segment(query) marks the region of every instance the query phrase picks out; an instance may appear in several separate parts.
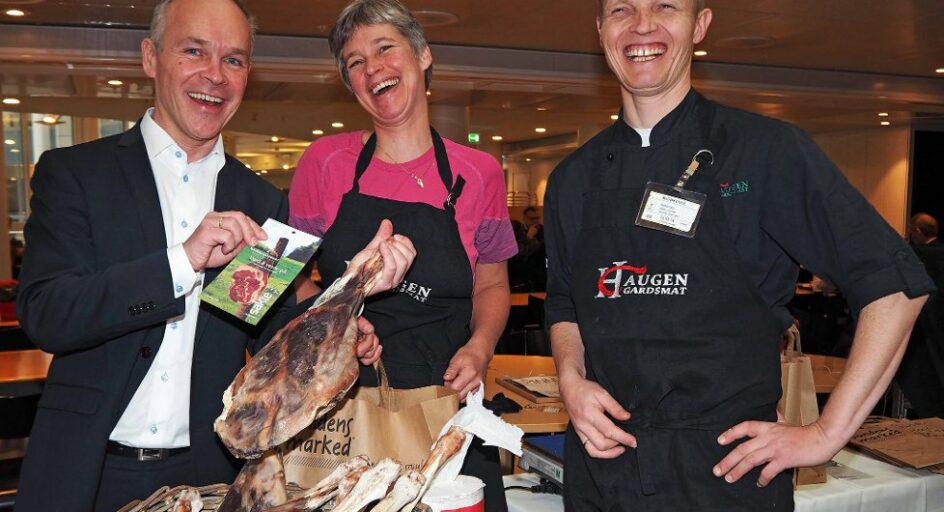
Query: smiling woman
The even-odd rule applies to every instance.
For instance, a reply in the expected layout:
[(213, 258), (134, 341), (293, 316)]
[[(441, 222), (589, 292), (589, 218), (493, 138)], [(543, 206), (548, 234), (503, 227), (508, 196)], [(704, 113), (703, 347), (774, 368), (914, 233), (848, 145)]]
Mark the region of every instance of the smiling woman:
[[(383, 362), (392, 387), (413, 388), (436, 384), (450, 386), (463, 397), (480, 384), (507, 319), (510, 300), (506, 262), (517, 250), (506, 204), (503, 173), (494, 157), (441, 138), (430, 126), (426, 91), (430, 83), (433, 57), (417, 19), (397, 0), (355, 0), (343, 10), (328, 40), (343, 81), (373, 122), (373, 132), (356, 132), (318, 138), (300, 159), (290, 192), (290, 224), (324, 238), (318, 268), (326, 283), (343, 274), (347, 261), (382, 218), (391, 219), (397, 232), (411, 237), (419, 256), (396, 293), (367, 302), (364, 315), (374, 326), (383, 346)], [(506, 511), (496, 450), (486, 451), (480, 448), (471, 450), (464, 472), (486, 480), (486, 506), (489, 511)], [(376, 380), (372, 370), (364, 367), (359, 383), (375, 386)]]

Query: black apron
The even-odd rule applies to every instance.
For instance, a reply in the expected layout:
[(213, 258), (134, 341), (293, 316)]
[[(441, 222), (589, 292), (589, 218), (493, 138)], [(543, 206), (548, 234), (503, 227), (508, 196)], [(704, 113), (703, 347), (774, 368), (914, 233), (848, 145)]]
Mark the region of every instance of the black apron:
[[(369, 242), (383, 219), (391, 219), (396, 233), (409, 236), (418, 254), (397, 290), (382, 293), (367, 299), (363, 315), (372, 323), (383, 347), (382, 359), (391, 387), (405, 389), (444, 384), (443, 376), (452, 357), (469, 340), (472, 305), (473, 278), (467, 254), (461, 241), (454, 208), (465, 181), (460, 175), (454, 182), (443, 140), (431, 129), (438, 173), (448, 193), (442, 210), (424, 203), (404, 202), (359, 194), (359, 180), (368, 168), (376, 146), (376, 136), (372, 135), (363, 148), (357, 161), (352, 189), (343, 196), (336, 219), (324, 236), (318, 267), (324, 282), (329, 283), (342, 275), (349, 260)], [(498, 512), (507, 510), (496, 449), (492, 447), (484, 451), (476, 439), (469, 452), (462, 472), (480, 478), (486, 483), (486, 510)], [(361, 366), (359, 385), (377, 386), (376, 375), (372, 368)]]
[[(734, 446), (722, 447), (715, 440), (723, 431), (744, 420), (776, 420), (775, 408), (781, 392), (778, 347), (780, 324), (742, 270), (714, 176), (721, 162), (698, 171), (685, 187), (708, 195), (695, 237), (688, 238), (634, 225), (646, 184), (622, 166), (646, 161), (648, 149), (613, 142), (594, 157), (590, 190), (584, 195), (581, 227), (573, 263), (572, 292), (585, 353), (587, 377), (603, 386), (633, 416), (617, 425), (636, 436), (639, 446), (612, 460), (590, 458), (571, 426), (565, 445), (565, 502), (567, 510), (686, 511), (736, 511), (793, 510), (791, 472), (784, 472), (765, 488), (757, 488), (758, 467), (732, 485), (713, 475), (711, 470)], [(711, 149), (717, 157), (723, 143), (723, 129), (712, 131), (714, 106), (701, 109), (695, 129), (675, 134), (678, 152), (669, 156), (679, 176), (700, 149)], [(604, 189), (603, 181), (617, 172), (620, 184)]]

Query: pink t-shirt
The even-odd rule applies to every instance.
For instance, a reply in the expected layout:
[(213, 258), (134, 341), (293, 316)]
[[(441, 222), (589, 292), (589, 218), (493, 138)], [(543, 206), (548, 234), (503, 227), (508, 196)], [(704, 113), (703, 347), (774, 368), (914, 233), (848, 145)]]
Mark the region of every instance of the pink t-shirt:
[[(456, 218), (462, 243), (474, 273), (476, 263), (492, 263), (504, 261), (517, 254), (517, 246), (509, 219), (503, 173), (496, 160), (486, 153), (443, 139), (454, 178), (461, 174), (467, 182), (456, 205)], [(357, 160), (363, 145), (364, 132), (358, 131), (320, 138), (311, 144), (299, 161), (289, 194), (291, 226), (322, 237), (335, 220), (343, 195), (351, 190)], [(360, 192), (365, 195), (407, 202), (422, 202), (441, 209), (447, 192), (437, 170), (434, 149), (430, 149), (415, 160), (396, 165), (382, 161), (378, 150), (360, 181)], [(424, 187), (420, 188), (408, 171), (423, 179)]]

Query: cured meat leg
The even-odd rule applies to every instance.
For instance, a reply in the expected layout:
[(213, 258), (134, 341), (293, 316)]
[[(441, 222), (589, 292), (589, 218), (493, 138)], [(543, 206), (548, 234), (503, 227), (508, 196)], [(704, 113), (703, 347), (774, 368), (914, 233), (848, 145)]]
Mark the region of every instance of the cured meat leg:
[(385, 458), (363, 474), (360, 479), (345, 499), (336, 502), (333, 512), (358, 512), (372, 502), (382, 498), (386, 495), (391, 484), (397, 477), (401, 469), (401, 465), (389, 458)]
[(371, 510), (371, 512), (396, 512), (416, 498), (419, 494), (425, 483), (425, 477), (414, 469), (401, 475), (395, 483), (392, 490), (376, 505)]
[(358, 333), (356, 317), (362, 306), (365, 297), (373, 287), (383, 267), (383, 261), (379, 251), (356, 267), (353, 262), (346, 273), (326, 290), (313, 307), (287, 325), (241, 370), (223, 396), (224, 409), (213, 425), (224, 443), (236, 457), (253, 458), (287, 441), (335, 406), (358, 378), (359, 369), (356, 353)]
[(303, 494), (288, 501), (283, 504), (267, 510), (266, 512), (301, 512), (315, 510), (327, 503), (339, 493), (340, 486), (350, 480), (353, 475), (357, 475), (354, 481), (365, 471), (369, 468), (370, 464), (369, 460), (366, 456), (362, 455), (353, 458), (337, 467), (334, 471)]
[(281, 454), (275, 450), (258, 459), (247, 461), (218, 508), (218, 512), (259, 512), (286, 502), (287, 496), (284, 469)]
[(418, 502), (422, 499), (432, 482), (436, 474), (442, 465), (456, 454), (461, 448), (465, 442), (467, 434), (461, 427), (453, 426), (437, 440), (432, 449), (430, 454), (424, 462), (420, 470), (425, 480), (417, 496), (406, 506), (401, 509), (401, 512), (411, 512)]

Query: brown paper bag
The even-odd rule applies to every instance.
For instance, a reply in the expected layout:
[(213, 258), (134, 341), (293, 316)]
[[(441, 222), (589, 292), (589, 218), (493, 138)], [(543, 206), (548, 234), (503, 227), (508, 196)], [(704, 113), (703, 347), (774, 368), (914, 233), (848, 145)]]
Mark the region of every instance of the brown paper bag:
[(374, 462), (386, 457), (394, 458), (410, 469), (417, 469), (428, 455), (431, 447), (445, 423), (458, 411), (459, 400), (456, 391), (440, 386), (431, 386), (409, 390), (391, 389), (387, 383), (385, 372), (379, 364), (378, 373), (381, 386), (377, 388), (356, 387), (336, 408), (286, 444), (284, 455), (286, 480), (307, 488), (312, 487), (339, 465), (353, 456), (365, 454)]
[[(793, 324), (784, 335), (786, 343), (781, 355), (781, 368), (782, 396), (778, 404), (778, 411), (783, 415), (785, 422), (792, 425), (801, 426), (807, 425), (817, 420), (819, 416), (815, 386), (810, 358), (802, 353), (799, 330)], [(797, 468), (794, 474), (794, 486), (826, 482), (826, 464), (808, 468)]]

